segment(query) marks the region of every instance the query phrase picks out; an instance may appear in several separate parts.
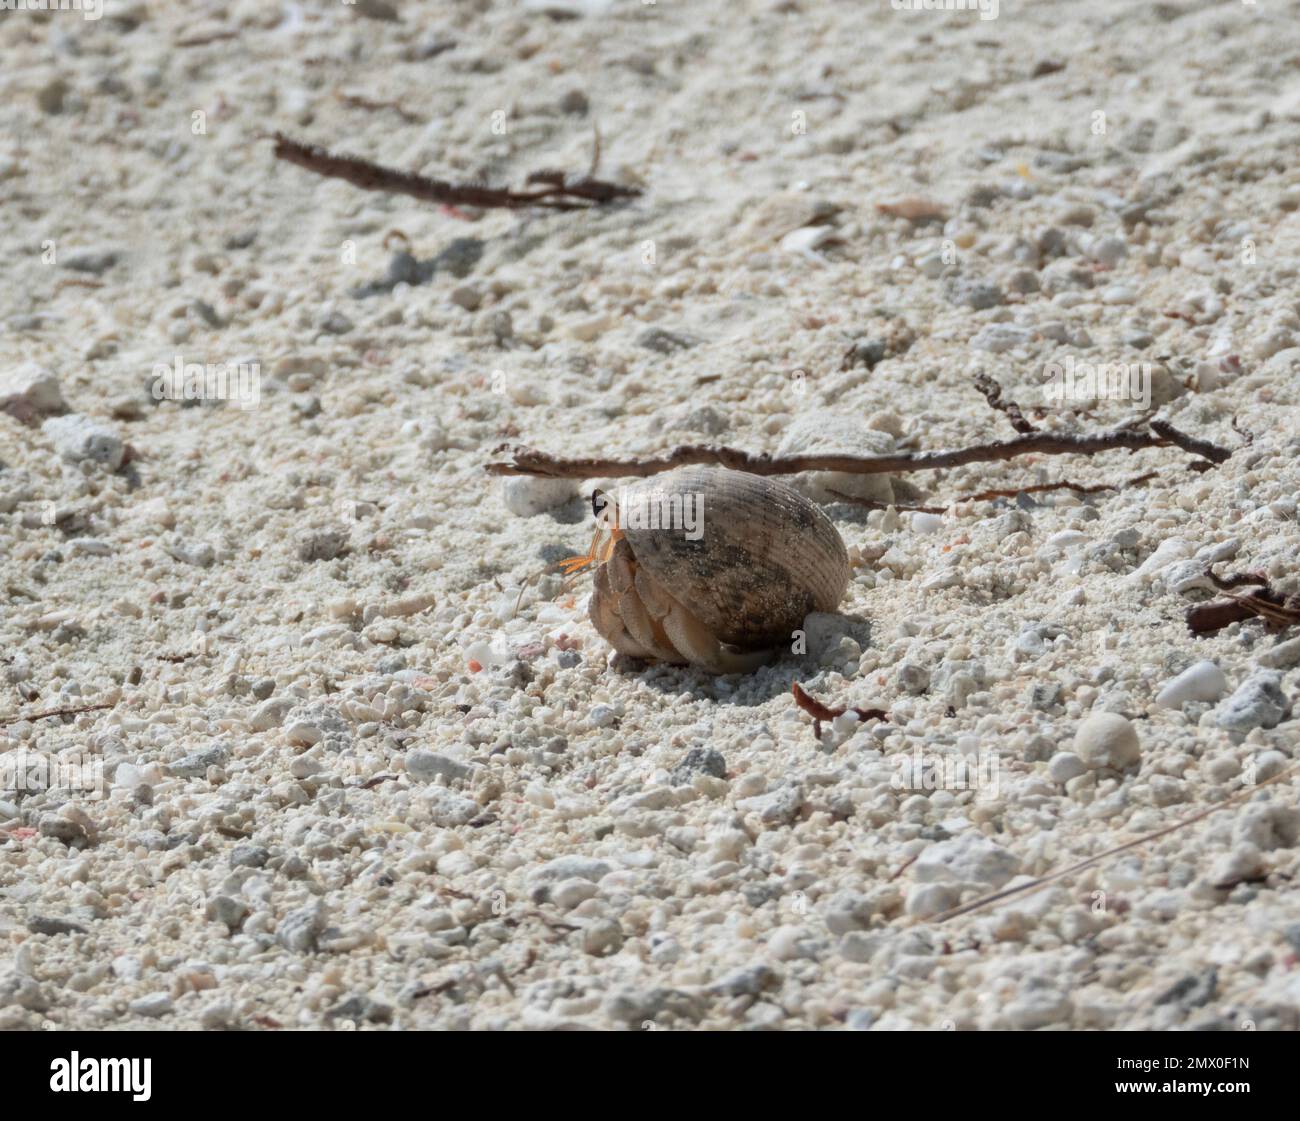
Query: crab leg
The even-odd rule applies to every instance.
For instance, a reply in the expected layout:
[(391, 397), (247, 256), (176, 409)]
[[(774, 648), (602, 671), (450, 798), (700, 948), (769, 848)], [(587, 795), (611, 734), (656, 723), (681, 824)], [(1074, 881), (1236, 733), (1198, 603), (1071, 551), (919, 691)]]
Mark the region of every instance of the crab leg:
[(679, 602), (675, 601), (661, 622), (664, 632), (675, 649), (689, 662), (714, 673), (749, 673), (770, 659), (770, 652), (741, 653), (724, 647), (696, 616)]
[(609, 586), (615, 597), (614, 609), (635, 641), (653, 652), (657, 659), (670, 662), (679, 660), (678, 653), (652, 619), (638, 591), (637, 567), (629, 545), (624, 538), (615, 543), (608, 560), (602, 567), (602, 572), (607, 573)]
[(616, 609), (617, 599), (610, 586), (608, 571), (604, 565), (596, 569), (594, 589), (589, 608), (589, 616), (597, 631), (620, 653), (645, 660), (655, 660), (659, 656), (654, 649), (645, 647), (631, 635)]

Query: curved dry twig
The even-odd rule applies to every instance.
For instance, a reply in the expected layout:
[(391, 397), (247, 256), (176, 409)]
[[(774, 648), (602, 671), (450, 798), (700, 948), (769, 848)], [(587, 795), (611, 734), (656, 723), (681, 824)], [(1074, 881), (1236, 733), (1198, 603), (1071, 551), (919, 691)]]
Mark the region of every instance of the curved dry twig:
[(930, 921), (940, 923), (959, 916), (970, 913), (1006, 899), (1031, 893), (1095, 865), (1101, 861), (1180, 830), (1224, 809), (1246, 800), (1262, 787), (1279, 782), (1296, 771), (1298, 765), (1293, 765), (1277, 775), (1248, 787), (1218, 804), (1196, 813), (1180, 821), (1020, 885), (1002, 889), (936, 915)]
[(536, 207), (557, 210), (578, 210), (640, 195), (640, 189), (599, 180), (589, 176), (573, 179), (554, 173), (536, 173), (529, 182), (539, 184), (535, 189), (520, 191), (477, 184), (456, 184), (382, 166), (360, 158), (335, 154), (322, 147), (299, 142), (277, 132), (273, 136), (275, 157), (326, 177), (341, 179), (361, 189), (406, 195), (427, 202), (456, 206), (517, 209)]
[(1137, 450), (1175, 445), (1216, 465), (1227, 460), (1232, 452), (1207, 441), (1189, 436), (1165, 421), (1152, 420), (1147, 430), (1135, 424), (1097, 433), (1062, 433), (1035, 431), (1011, 439), (955, 449), (873, 456), (814, 454), (781, 457), (716, 445), (681, 445), (657, 456), (646, 458), (559, 457), (527, 446), (502, 444), (494, 452), (510, 454), (509, 461), (489, 463), (486, 470), (493, 475), (529, 475), (557, 478), (644, 477), (687, 465), (711, 464), (765, 476), (814, 471), (830, 471), (854, 474), (894, 474), (959, 467), (970, 463), (1002, 461), (1025, 455), (1090, 455), (1113, 450)]

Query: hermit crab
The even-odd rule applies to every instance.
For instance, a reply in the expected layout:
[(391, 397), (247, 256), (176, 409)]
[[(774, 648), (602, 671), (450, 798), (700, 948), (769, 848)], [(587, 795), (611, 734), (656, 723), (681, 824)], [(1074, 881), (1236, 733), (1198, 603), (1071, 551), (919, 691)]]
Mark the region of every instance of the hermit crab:
[(816, 505), (780, 481), (715, 467), (687, 467), (616, 490), (592, 495), (598, 523), (589, 553), (560, 563), (570, 576), (594, 565), (594, 589), (588, 612), (595, 627), (616, 650), (641, 659), (694, 666), (716, 674), (751, 672), (791, 637), (809, 612), (834, 612), (849, 582), (847, 549), (835, 527)]

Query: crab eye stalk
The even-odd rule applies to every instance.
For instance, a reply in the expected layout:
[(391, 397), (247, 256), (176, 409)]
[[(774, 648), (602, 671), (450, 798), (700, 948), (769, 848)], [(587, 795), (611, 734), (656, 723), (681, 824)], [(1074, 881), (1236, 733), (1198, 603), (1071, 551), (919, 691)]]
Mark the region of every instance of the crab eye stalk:
[(611, 496), (602, 490), (593, 490), (591, 497), (591, 503), (594, 517), (597, 523), (603, 525), (611, 520), (616, 514), (616, 507)]

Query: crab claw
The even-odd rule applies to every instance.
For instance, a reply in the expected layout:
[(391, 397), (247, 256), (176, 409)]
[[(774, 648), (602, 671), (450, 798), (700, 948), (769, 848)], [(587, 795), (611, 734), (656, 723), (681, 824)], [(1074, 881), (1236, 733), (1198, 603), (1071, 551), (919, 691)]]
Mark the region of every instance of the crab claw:
[(571, 576), (585, 568), (596, 561), (600, 535), (599, 529), (596, 530), (587, 554), (566, 558), (557, 562), (556, 567), (563, 569), (566, 577)]
[(595, 556), (576, 556), (567, 558), (557, 562), (557, 567), (564, 569), (565, 576), (570, 576), (584, 569), (595, 561)]

